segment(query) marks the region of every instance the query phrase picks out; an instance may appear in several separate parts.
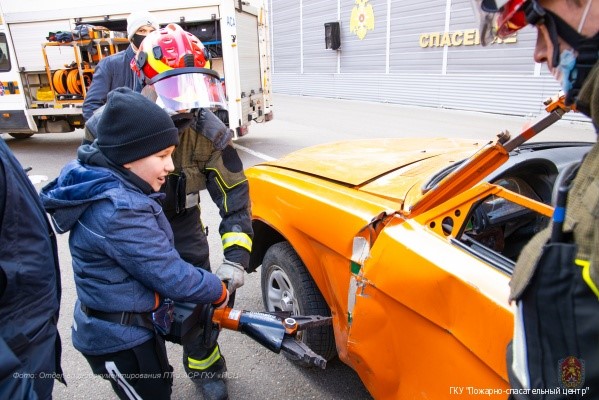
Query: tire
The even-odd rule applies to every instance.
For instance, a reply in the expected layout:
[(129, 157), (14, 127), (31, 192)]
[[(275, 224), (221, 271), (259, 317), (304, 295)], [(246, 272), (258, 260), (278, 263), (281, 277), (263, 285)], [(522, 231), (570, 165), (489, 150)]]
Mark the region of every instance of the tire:
[[(300, 258), (288, 242), (281, 242), (275, 244), (268, 249), (263, 260), (261, 274), (261, 285), (264, 305), (267, 311), (271, 312), (280, 311), (289, 311), (294, 315), (312, 315), (331, 316), (330, 310), (321, 293)], [(334, 358), (337, 354), (332, 325), (298, 331), (297, 338), (318, 354), (327, 360)], [(282, 353), (292, 361), (298, 361), (286, 353)]]
[(32, 135), (33, 137), (33, 133), (8, 133), (10, 136), (16, 139), (26, 139), (31, 137)]

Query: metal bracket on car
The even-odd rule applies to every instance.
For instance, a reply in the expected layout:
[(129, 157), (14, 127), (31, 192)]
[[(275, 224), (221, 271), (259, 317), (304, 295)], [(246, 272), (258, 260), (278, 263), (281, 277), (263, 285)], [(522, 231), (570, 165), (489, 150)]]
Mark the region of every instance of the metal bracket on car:
[(364, 289), (368, 282), (364, 277), (362, 273), (362, 267), (370, 256), (371, 243), (365, 238), (361, 236), (354, 237), (350, 262), (350, 273), (351, 271), (348, 295), (348, 322), (351, 326), (353, 310), (355, 306), (357, 296), (363, 295)]
[(358, 231), (357, 236), (353, 238), (352, 252), (350, 260), (350, 270), (351, 274), (350, 278), (348, 296), (348, 322), (351, 326), (353, 310), (355, 306), (357, 296), (363, 294), (367, 281), (362, 274), (362, 268), (367, 260), (370, 256), (370, 251), (379, 234), (388, 222), (397, 212), (393, 210), (386, 210), (373, 217), (368, 224)]

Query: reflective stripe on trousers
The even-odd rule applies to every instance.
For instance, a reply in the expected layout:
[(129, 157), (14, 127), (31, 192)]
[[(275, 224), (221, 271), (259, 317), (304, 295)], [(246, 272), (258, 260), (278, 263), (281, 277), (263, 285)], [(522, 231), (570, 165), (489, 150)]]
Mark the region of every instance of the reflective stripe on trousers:
[(218, 344), (214, 349), (212, 353), (206, 358), (202, 360), (197, 360), (192, 358), (188, 356), (187, 359), (188, 366), (190, 369), (201, 370), (205, 370), (212, 366), (216, 362), (221, 358), (220, 350)]

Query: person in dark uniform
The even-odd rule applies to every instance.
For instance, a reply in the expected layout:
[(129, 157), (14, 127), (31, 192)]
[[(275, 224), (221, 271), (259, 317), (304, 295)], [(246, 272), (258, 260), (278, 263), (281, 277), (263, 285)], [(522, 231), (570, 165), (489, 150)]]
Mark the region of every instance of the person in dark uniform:
[[(595, 143), (577, 168), (567, 170), (556, 182), (558, 193), (553, 220), (549, 227), (535, 235), (521, 253), (512, 275), (510, 299), (515, 309), (515, 331), (513, 340), (508, 350), (508, 374), (512, 388), (516, 389), (511, 397), (515, 399), (544, 399), (581, 398), (583, 388), (588, 398), (599, 398), (599, 354), (598, 350), (599, 326), (599, 144)], [(537, 37), (534, 53), (534, 61), (545, 64), (561, 85), (566, 103), (591, 118), (595, 129), (599, 129), (599, 0), (478, 0), (477, 10), (481, 18), (481, 43), (491, 43), (496, 37), (504, 38), (529, 25), (536, 27)]]
[(146, 11), (137, 11), (130, 14), (127, 19), (127, 33), (130, 44), (125, 50), (101, 59), (95, 68), (91, 84), (86, 93), (86, 97), (82, 106), (82, 112), (83, 116), (86, 121), (90, 119), (96, 110), (106, 103), (108, 93), (112, 90), (121, 87), (127, 87), (139, 91), (141, 90), (141, 81), (131, 72), (130, 63), (135, 56), (141, 43), (147, 34), (159, 28), (158, 21), (153, 15)]
[(7, 399), (51, 399), (54, 379), (64, 382), (61, 366), (61, 345), (57, 326), (61, 296), (61, 280), (55, 236), (36, 191), (23, 169), (4, 141), (0, 138), (0, 397)]
[[(244, 273), (249, 264), (253, 236), (248, 183), (241, 160), (230, 142), (231, 132), (210, 110), (226, 109), (226, 101), (218, 74), (210, 69), (204, 46), (196, 37), (175, 24), (171, 24), (149, 34), (142, 43), (133, 66), (146, 85), (142, 92), (168, 112), (179, 129), (180, 144), (173, 155), (175, 170), (169, 176), (164, 189), (167, 196), (164, 205), (165, 213), (173, 229), (176, 248), (184, 259), (199, 268), (210, 270), (209, 251), (206, 229), (202, 223), (199, 191), (206, 189), (219, 209), (221, 219), (219, 230), (224, 255), (224, 259), (215, 274), (228, 284), (229, 289), (232, 293), (244, 283)], [(218, 345), (208, 349), (198, 338), (184, 344), (184, 367), (190, 377), (196, 380), (206, 399), (224, 399), (228, 396), (224, 375), (226, 364)]]

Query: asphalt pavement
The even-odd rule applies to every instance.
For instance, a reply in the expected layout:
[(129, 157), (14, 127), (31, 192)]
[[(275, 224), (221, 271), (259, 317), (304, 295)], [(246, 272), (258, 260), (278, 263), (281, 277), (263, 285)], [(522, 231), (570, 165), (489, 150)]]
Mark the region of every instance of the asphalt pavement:
[[(347, 139), (365, 139), (379, 137), (432, 137), (441, 136), (492, 139), (505, 128), (514, 134), (536, 120), (538, 116), (516, 117), (439, 109), (433, 109), (364, 102), (280, 95), (274, 95), (274, 120), (264, 124), (253, 124), (248, 135), (236, 140), (235, 144), (246, 168), (264, 160), (280, 157), (294, 150), (315, 144)], [(221, 334), (220, 343), (228, 365), (228, 384), (231, 399), (370, 399), (369, 395), (356, 373), (338, 360), (330, 361), (325, 371), (297, 367), (280, 355), (272, 353), (242, 334), (226, 331)], [(76, 297), (68, 245), (68, 234), (58, 236), (59, 254), (61, 264), (63, 291), (59, 328), (63, 345), (63, 365), (68, 387), (56, 383), (53, 398), (60, 399), (116, 399), (107, 382), (93, 375), (85, 359), (72, 347), (70, 331), (73, 307)], [(16, 140), (3, 133), (2, 135), (24, 167), (32, 167), (30, 174), (42, 180), (55, 178), (64, 164), (74, 157), (82, 136), (82, 131), (72, 133), (36, 135), (27, 140)], [(560, 121), (534, 140), (571, 140), (594, 141), (596, 136), (590, 122)], [(181, 362), (182, 354), (180, 346), (169, 343), (167, 347), (170, 363), (176, 368), (172, 399), (194, 399), (202, 397), (194, 384), (185, 376)], [(210, 228), (211, 265), (218, 266), (222, 258), (218, 233), (219, 213), (205, 192), (201, 200), (204, 221)], [(239, 290), (235, 307), (255, 311), (263, 309), (258, 273), (247, 275), (245, 286)], [(38, 191), (46, 182), (35, 184)]]
[[(249, 134), (237, 140), (236, 144), (247, 154), (258, 152), (256, 162), (272, 157), (277, 158), (299, 148), (322, 143), (340, 140), (397, 137), (410, 137), (416, 139), (426, 137), (458, 137), (471, 139), (494, 140), (500, 132), (507, 131), (514, 137), (524, 129), (547, 115), (542, 104), (543, 99), (539, 99), (539, 110), (537, 114), (524, 117), (446, 109), (396, 105), (392, 104), (274, 94), (274, 119), (268, 123), (251, 125)], [(596, 141), (596, 135), (590, 121), (579, 113), (574, 120), (569, 120), (570, 114), (534, 137), (531, 141)]]

